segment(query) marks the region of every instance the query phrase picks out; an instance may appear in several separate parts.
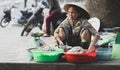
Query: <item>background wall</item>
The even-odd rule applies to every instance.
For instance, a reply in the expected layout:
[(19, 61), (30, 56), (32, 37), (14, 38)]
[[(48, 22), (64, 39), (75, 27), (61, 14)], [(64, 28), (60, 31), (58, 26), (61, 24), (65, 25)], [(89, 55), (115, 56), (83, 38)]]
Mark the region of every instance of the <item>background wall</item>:
[(87, 9), (88, 9), (91, 16), (92, 17), (96, 16), (97, 17), (101, 20), (101, 31), (102, 29), (102, 28), (107, 27), (114, 27), (118, 26), (116, 27), (120, 26), (120, 12), (119, 14), (120, 10), (120, 0), (86, 0), (86, 4), (85, 5)]

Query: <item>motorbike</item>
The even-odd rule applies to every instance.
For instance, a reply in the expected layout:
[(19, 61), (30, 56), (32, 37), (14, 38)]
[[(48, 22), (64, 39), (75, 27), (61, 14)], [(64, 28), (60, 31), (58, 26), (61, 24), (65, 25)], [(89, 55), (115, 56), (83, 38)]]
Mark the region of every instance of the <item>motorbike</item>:
[[(0, 22), (0, 26), (3, 28), (7, 27), (12, 19), (12, 17), (11, 12), (12, 14), (11, 10), (14, 8), (18, 8), (14, 6), (11, 7), (11, 8), (7, 10), (3, 10), (4, 14), (5, 14), (1, 20)], [(33, 12), (29, 9), (23, 9), (25, 10), (20, 10), (20, 12), (22, 15), (19, 19), (18, 18), (16, 23), (20, 24), (25, 26), (29, 18), (32, 16)]]
[[(44, 22), (44, 18), (43, 9), (45, 8), (40, 8), (40, 6), (37, 10), (36, 8), (36, 11), (29, 19), (26, 26), (24, 28), (21, 33), (21, 36), (27, 36), (31, 31), (34, 27), (39, 27), (40, 30), (42, 30), (43, 20)], [(62, 12), (60, 17), (57, 22), (57, 26), (56, 27), (66, 18), (66, 13), (64, 12)], [(55, 27), (54, 29), (56, 29)]]
[(31, 11), (29, 10), (31, 9), (25, 9), (20, 11), (22, 15), (18, 20), (17, 19), (18, 24), (24, 25), (25, 26), (29, 18), (32, 16), (33, 12)]
[(9, 25), (9, 24), (11, 20), (11, 9), (16, 8), (18, 7), (13, 6), (9, 9), (5, 10), (3, 10), (4, 15), (5, 14), (1, 20), (0, 22), (0, 26), (3, 28)]

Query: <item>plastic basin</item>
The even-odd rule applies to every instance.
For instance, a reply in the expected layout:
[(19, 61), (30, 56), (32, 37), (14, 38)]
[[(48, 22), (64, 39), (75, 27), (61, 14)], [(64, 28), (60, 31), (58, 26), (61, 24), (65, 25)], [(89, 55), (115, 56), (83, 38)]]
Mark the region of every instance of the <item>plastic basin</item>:
[(97, 57), (96, 55), (96, 60), (111, 60), (112, 54), (112, 48), (97, 48), (98, 52)]
[(65, 55), (66, 60), (71, 63), (86, 63), (93, 62), (96, 58), (97, 51), (95, 50), (94, 52), (81, 54), (72, 54), (64, 53)]
[(60, 56), (63, 52), (63, 50), (61, 49), (56, 48), (55, 51), (51, 51), (45, 52), (39, 50), (41, 49), (37, 49), (31, 50), (33, 55), (34, 61), (39, 62), (54, 62), (58, 61), (58, 60)]

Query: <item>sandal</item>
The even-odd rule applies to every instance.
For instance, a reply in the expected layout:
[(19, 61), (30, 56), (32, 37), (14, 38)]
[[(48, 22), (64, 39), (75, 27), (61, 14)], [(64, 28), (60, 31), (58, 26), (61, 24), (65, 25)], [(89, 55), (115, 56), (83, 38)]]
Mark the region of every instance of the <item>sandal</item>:
[(46, 37), (50, 37), (50, 35), (49, 34), (45, 34), (42, 36)]

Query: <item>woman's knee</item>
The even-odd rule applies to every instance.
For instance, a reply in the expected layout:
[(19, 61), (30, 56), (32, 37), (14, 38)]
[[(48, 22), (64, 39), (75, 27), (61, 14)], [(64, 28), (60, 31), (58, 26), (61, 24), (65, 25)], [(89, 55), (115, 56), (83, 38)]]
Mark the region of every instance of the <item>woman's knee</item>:
[(91, 35), (89, 31), (89, 29), (88, 31), (87, 29), (83, 31), (81, 35), (81, 39), (83, 39), (87, 41), (90, 41), (91, 39)]
[(63, 41), (65, 38), (65, 33), (63, 29), (61, 27), (59, 30), (59, 36)]

